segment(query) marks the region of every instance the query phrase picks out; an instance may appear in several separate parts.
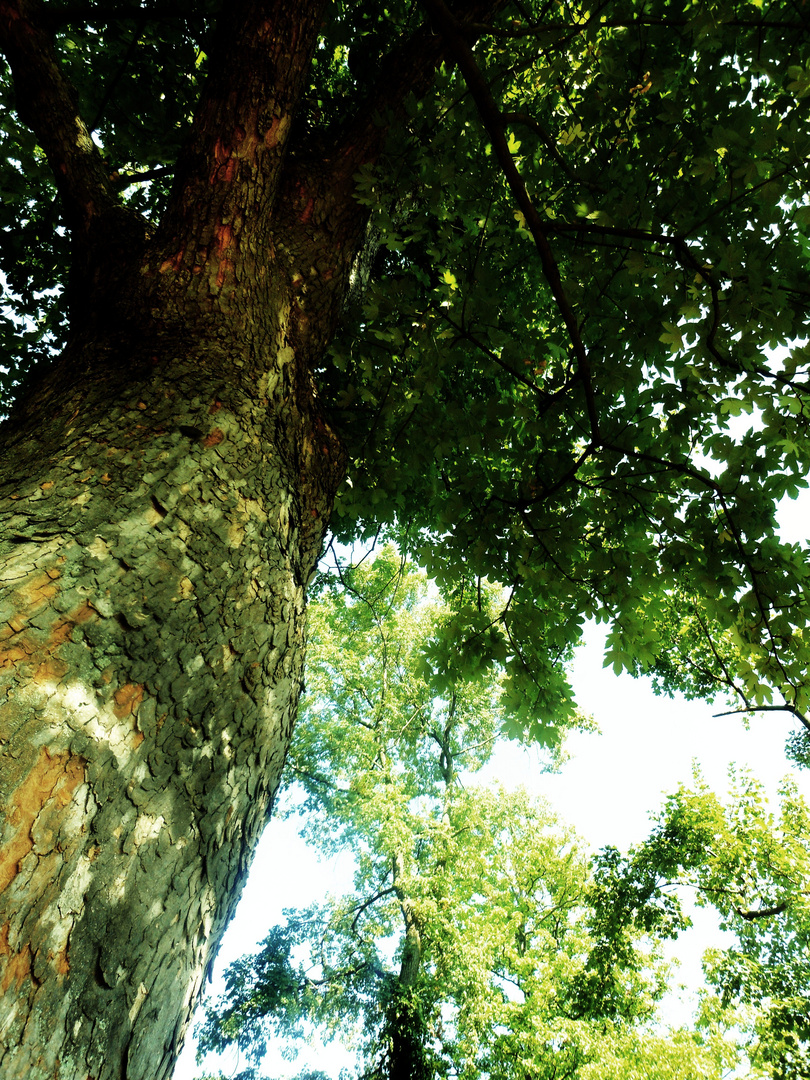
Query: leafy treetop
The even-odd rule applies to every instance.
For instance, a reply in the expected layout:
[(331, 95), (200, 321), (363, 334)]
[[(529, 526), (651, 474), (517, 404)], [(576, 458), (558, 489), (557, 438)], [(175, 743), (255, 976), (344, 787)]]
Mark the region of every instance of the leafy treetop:
[(703, 1017), (717, 1017), (730, 1008), (737, 1017), (731, 1022), (755, 1074), (783, 1080), (806, 1075), (810, 1066), (810, 1026), (808, 1022), (808, 942), (810, 935), (810, 809), (791, 781), (782, 783), (778, 813), (770, 808), (762, 784), (749, 774), (732, 770), (729, 797), (723, 804), (697, 773), (693, 787), (682, 786), (666, 803), (648, 840), (623, 856), (614, 849), (606, 849), (597, 860), (594, 893), (595, 923), (607, 944), (645, 928), (674, 933), (685, 923), (680, 901), (685, 888), (694, 893), (700, 906), (714, 906), (720, 917), (720, 926), (737, 938), (730, 947), (709, 949), (703, 958), (707, 986), (701, 1006)]
[[(440, 699), (422, 658), (424, 643), (448, 612), (424, 579), (387, 548), (375, 560), (343, 572), (343, 587), (325, 581), (312, 603), (313, 638), (308, 692), (291, 750), (285, 812), (299, 816), (301, 833), (320, 854), (354, 853), (354, 888), (301, 909), (288, 909), (256, 951), (229, 965), (220, 999), (208, 1002), (199, 1045), (203, 1052), (238, 1047), (248, 1063), (242, 1080), (257, 1078), (269, 1043), (280, 1043), (291, 1057), (309, 1033), (350, 1041), (353, 1031), (362, 1050), (364, 1080), (434, 1077), (559, 1080), (739, 1075), (784, 1080), (808, 1073), (807, 956), (810, 928), (810, 811), (792, 783), (783, 783), (776, 812), (753, 776), (732, 770), (729, 797), (722, 802), (697, 774), (665, 802), (646, 841), (624, 853), (610, 847), (590, 857), (579, 839), (535, 796), (485, 785), (477, 774), (490, 757), (501, 718), (493, 675), (459, 685), (455, 699)], [(733, 942), (707, 951), (694, 1024), (665, 1030), (657, 1008), (673, 977), (661, 946), (689, 931), (684, 895), (714, 909)]]
[(310, 1032), (349, 1041), (354, 1031), (362, 1049), (364, 1080), (490, 1077), (494, 1079), (642, 1077), (653, 1062), (656, 1076), (720, 1076), (743, 1058), (729, 1033), (737, 1014), (707, 1016), (696, 1029), (658, 1030), (657, 1004), (669, 985), (659, 946), (686, 924), (672, 901), (667, 917), (647, 893), (639, 905), (631, 874), (621, 890), (608, 857), (595, 880), (582, 841), (557, 820), (544, 801), (525, 792), (485, 787), (475, 775), (490, 758), (501, 722), (495, 675), (460, 683), (447, 698), (438, 697), (422, 649), (448, 612), (418, 575), (387, 548), (375, 561), (343, 573), (343, 588), (326, 587), (314, 597), (308, 692), (290, 752), (286, 811), (300, 816), (301, 832), (319, 854), (352, 851), (355, 863), (354, 889), (286, 913), (255, 952), (229, 965), (221, 998), (209, 1003), (201, 1029), (200, 1052), (238, 1047), (248, 1064), (242, 1078), (257, 1078), (269, 1042), (280, 1042), (290, 1056)]

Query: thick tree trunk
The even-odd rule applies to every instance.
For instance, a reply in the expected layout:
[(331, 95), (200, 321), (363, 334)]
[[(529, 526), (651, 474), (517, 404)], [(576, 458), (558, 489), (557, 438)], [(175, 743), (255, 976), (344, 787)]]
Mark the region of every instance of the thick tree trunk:
[(303, 661), (305, 587), (317, 558), (333, 485), (313, 481), (329, 442), (313, 448), (313, 434), (290, 400), (290, 349), (280, 344), (260, 393), (243, 391), (233, 373), (243, 360), (238, 339), (227, 349), (208, 345), (147, 348), (88, 345), (67, 359), (95, 376), (72, 390), (57, 371), (38, 390), (31, 414), (39, 419), (6, 439), (0, 496), (4, 525), (0, 573), (0, 716), (2, 807), (0, 854), (0, 1076), (7, 1078), (168, 1078), (201, 982), (240, 892), (255, 844), (266, 821), (293, 724)]
[(342, 468), (338, 445), (318, 415), (310, 373), (333, 329), (364, 221), (351, 197), (353, 161), (329, 185), (284, 175), (286, 139), (320, 25), (322, 2), (268, 4), (236, 0), (224, 18), (221, 49), (177, 173), (174, 195), (155, 236), (112, 197), (103, 163), (85, 129), (29, 0), (0, 0), (0, 32), (17, 81), (60, 186), (75, 248), (71, 286), (72, 344), (53, 370), (40, 374), (4, 433), (0, 483), (0, 998), (0, 1077), (4, 1080), (158, 1080), (169, 1077), (200, 986), (235, 906), (279, 779), (295, 717), (303, 665), (305, 595)]
[[(174, 193), (155, 233), (122, 205), (64, 78), (36, 0), (0, 0), (0, 41), (18, 88), (21, 110), (50, 162), (74, 247), (70, 292), (72, 344), (53, 370), (41, 374), (0, 436), (0, 986), (0, 1080), (158, 1080), (170, 1076), (201, 983), (238, 898), (257, 839), (267, 819), (294, 722), (303, 662), (305, 588), (315, 564), (344, 461), (337, 441), (320, 417), (311, 377), (337, 324), (367, 214), (354, 199), (354, 174), (379, 155), (386, 133), (378, 119), (428, 87), (444, 46), (425, 26), (386, 59), (379, 81), (344, 128), (309, 146), (306, 125), (294, 123), (323, 18), (324, 0), (233, 0), (224, 6), (209, 77), (175, 174)], [(499, 0), (469, 4), (469, 17), (488, 15)]]

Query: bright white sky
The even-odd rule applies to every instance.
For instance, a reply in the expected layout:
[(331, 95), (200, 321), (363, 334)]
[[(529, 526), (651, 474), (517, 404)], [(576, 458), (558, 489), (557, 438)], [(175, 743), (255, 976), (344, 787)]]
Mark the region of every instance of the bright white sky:
[[(752, 718), (747, 731), (739, 717), (712, 717), (722, 707), (656, 697), (646, 681), (619, 676), (602, 666), (604, 629), (593, 626), (574, 666), (573, 683), (581, 708), (595, 717), (601, 734), (573, 734), (566, 743), (571, 758), (558, 775), (542, 773), (540, 754), (508, 743), (499, 749), (485, 776), (510, 786), (522, 784), (547, 797), (561, 819), (573, 825), (595, 851), (608, 843), (623, 849), (647, 837), (651, 817), (662, 805), (663, 797), (691, 779), (693, 764), (698, 763), (706, 780), (718, 794), (726, 794), (729, 764), (748, 767), (765, 785), (773, 799), (780, 780), (790, 772), (810, 800), (810, 772), (790, 770), (784, 756), (784, 741), (793, 724), (788, 714), (768, 713)], [(217, 961), (213, 990), (224, 967), (262, 940), (271, 926), (282, 920), (282, 908), (306, 905), (330, 892), (340, 892), (351, 885), (351, 863), (345, 856), (321, 864), (297, 837), (294, 822), (272, 820), (263, 838), (244, 894)], [(704, 948), (720, 939), (711, 913), (698, 909), (694, 916), (695, 927), (677, 942), (672, 953), (680, 962), (678, 981), (693, 987), (700, 982), (700, 957)], [(306, 1065), (335, 1074), (352, 1060), (333, 1044), (303, 1053), (292, 1063), (279, 1058), (267, 1062), (267, 1074), (279, 1080), (296, 1075)], [(810, 494), (794, 503), (786, 502), (781, 516), (784, 539), (805, 542), (810, 534)], [(193, 1046), (188, 1044), (178, 1064), (174, 1080), (189, 1080), (200, 1071), (195, 1067)], [(689, 1021), (688, 992), (679, 1003), (675, 994), (667, 1017), (673, 1023)], [(217, 1065), (227, 1075), (241, 1068), (234, 1054)]]

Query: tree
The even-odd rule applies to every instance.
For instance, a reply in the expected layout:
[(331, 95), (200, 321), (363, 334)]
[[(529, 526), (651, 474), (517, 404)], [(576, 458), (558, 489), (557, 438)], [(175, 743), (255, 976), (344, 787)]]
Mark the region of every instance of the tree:
[[(660, 619), (676, 583), (700, 610), (698, 660), (709, 654), (710, 687), (732, 673), (750, 706), (787, 707), (806, 723), (806, 561), (775, 537), (773, 505), (803, 485), (808, 463), (806, 358), (807, 16), (800, 8), (762, 10), (744, 0), (611, 0), (595, 13), (560, 4), (472, 0), (459, 21), (443, 4), (254, 0), (133, 6), (1, 0), (0, 42), (3, 52), (2, 267), (9, 289), (3, 313), (4, 387), (16, 400), (3, 429), (2, 766), (5, 814), (0, 852), (0, 981), (6, 1000), (0, 1069), (33, 1077), (166, 1077), (269, 811), (293, 726), (303, 664), (305, 594), (327, 527), (343, 538), (387, 530), (436, 577), (456, 610), (433, 657), (449, 681), (462, 670), (503, 662), (513, 729), (543, 739), (576, 714), (562, 663), (589, 615), (612, 621), (611, 661), (650, 669), (666, 650)], [(484, 577), (507, 589), (495, 622), (477, 603)], [(784, 359), (763, 356), (764, 345), (784, 346)], [(757, 423), (731, 426), (737, 412)]]
[[(326, 580), (311, 611), (307, 704), (290, 751), (287, 772), (304, 833), (322, 852), (350, 848), (357, 859), (356, 894), (291, 914), (287, 924), (271, 932), (259, 963), (248, 957), (232, 970), (232, 996), (225, 1017), (211, 1015), (205, 1043), (213, 1047), (236, 1038), (255, 1054), (263, 1047), (262, 1028), (298, 1033), (302, 1021), (321, 1024), (334, 1035), (362, 1019), (370, 1040), (369, 1059), (380, 1053), (380, 1076), (422, 1077), (434, 1075), (426, 1034), (438, 1019), (434, 974), (426, 972), (451, 945), (444, 926), (455, 906), (453, 891), (464, 855), (473, 857), (490, 842), (490, 821), (477, 824), (457, 779), (459, 768), (472, 773), (488, 760), (502, 721), (497, 672), (457, 682), (441, 697), (429, 660), (431, 647), (451, 613), (437, 599), (429, 600), (426, 577), (404, 564), (390, 546), (369, 563), (340, 570), (339, 580)], [(321, 968), (320, 976), (292, 970), (290, 953), (303, 943), (309, 943), (311, 967)], [(384, 940), (401, 936), (394, 964), (386, 954)], [(478, 844), (463, 842), (472, 830)]]
[(807, 1023), (810, 872), (810, 811), (793, 783), (786, 781), (781, 787), (779, 814), (771, 812), (761, 784), (748, 773), (732, 774), (730, 794), (725, 806), (697, 774), (694, 788), (682, 787), (667, 802), (648, 841), (621, 857), (614, 849), (603, 852), (597, 868), (597, 908), (605, 928), (652, 926), (664, 920), (682, 922), (679, 897), (673, 885), (695, 890), (698, 904), (716, 908), (722, 928), (735, 934), (737, 942), (727, 949), (709, 949), (703, 960), (708, 989), (702, 1006), (706, 1016), (730, 1009), (740, 1042), (753, 1068), (779, 1080), (806, 1076), (810, 1067), (810, 1028)]
[(314, 594), (307, 690), (290, 752), (286, 800), (309, 844), (325, 855), (349, 848), (357, 860), (353, 891), (301, 909), (289, 909), (258, 950), (229, 966), (220, 1000), (209, 1002), (200, 1040), (200, 1052), (237, 1046), (250, 1065), (242, 1075), (257, 1078), (269, 1039), (280, 1040), (289, 1048), (311, 1031), (346, 1038), (359, 1027), (366, 1080), (455, 1076), (465, 1080), (644, 1075), (644, 1067), (654, 1062), (655, 1074), (721, 1076), (741, 1057), (720, 1016), (709, 1018), (699, 1031), (657, 1031), (656, 1004), (669, 984), (659, 945), (684, 922), (637, 918), (609, 926), (602, 914), (604, 885), (591, 880), (590, 860), (574, 833), (560, 824), (543, 800), (480, 785), (474, 775), (493, 753), (492, 734), (502, 720), (492, 679), (477, 684), (461, 683), (449, 701), (437, 698), (423, 657), (448, 611), (426, 595), (425, 581), (388, 550), (374, 561), (341, 574), (343, 589)]

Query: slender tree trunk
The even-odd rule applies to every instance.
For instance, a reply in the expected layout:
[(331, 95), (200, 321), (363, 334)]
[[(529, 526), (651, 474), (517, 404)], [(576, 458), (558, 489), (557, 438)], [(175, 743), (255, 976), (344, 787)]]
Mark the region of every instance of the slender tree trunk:
[(426, 1035), (418, 1001), (418, 989), (423, 957), (421, 928), (419, 919), (403, 881), (406, 877), (406, 861), (403, 853), (399, 852), (393, 858), (392, 875), (393, 885), (400, 903), (405, 933), (395, 994), (388, 1007), (389, 1011), (386, 1033), (388, 1042), (386, 1080), (424, 1080), (425, 1039)]

